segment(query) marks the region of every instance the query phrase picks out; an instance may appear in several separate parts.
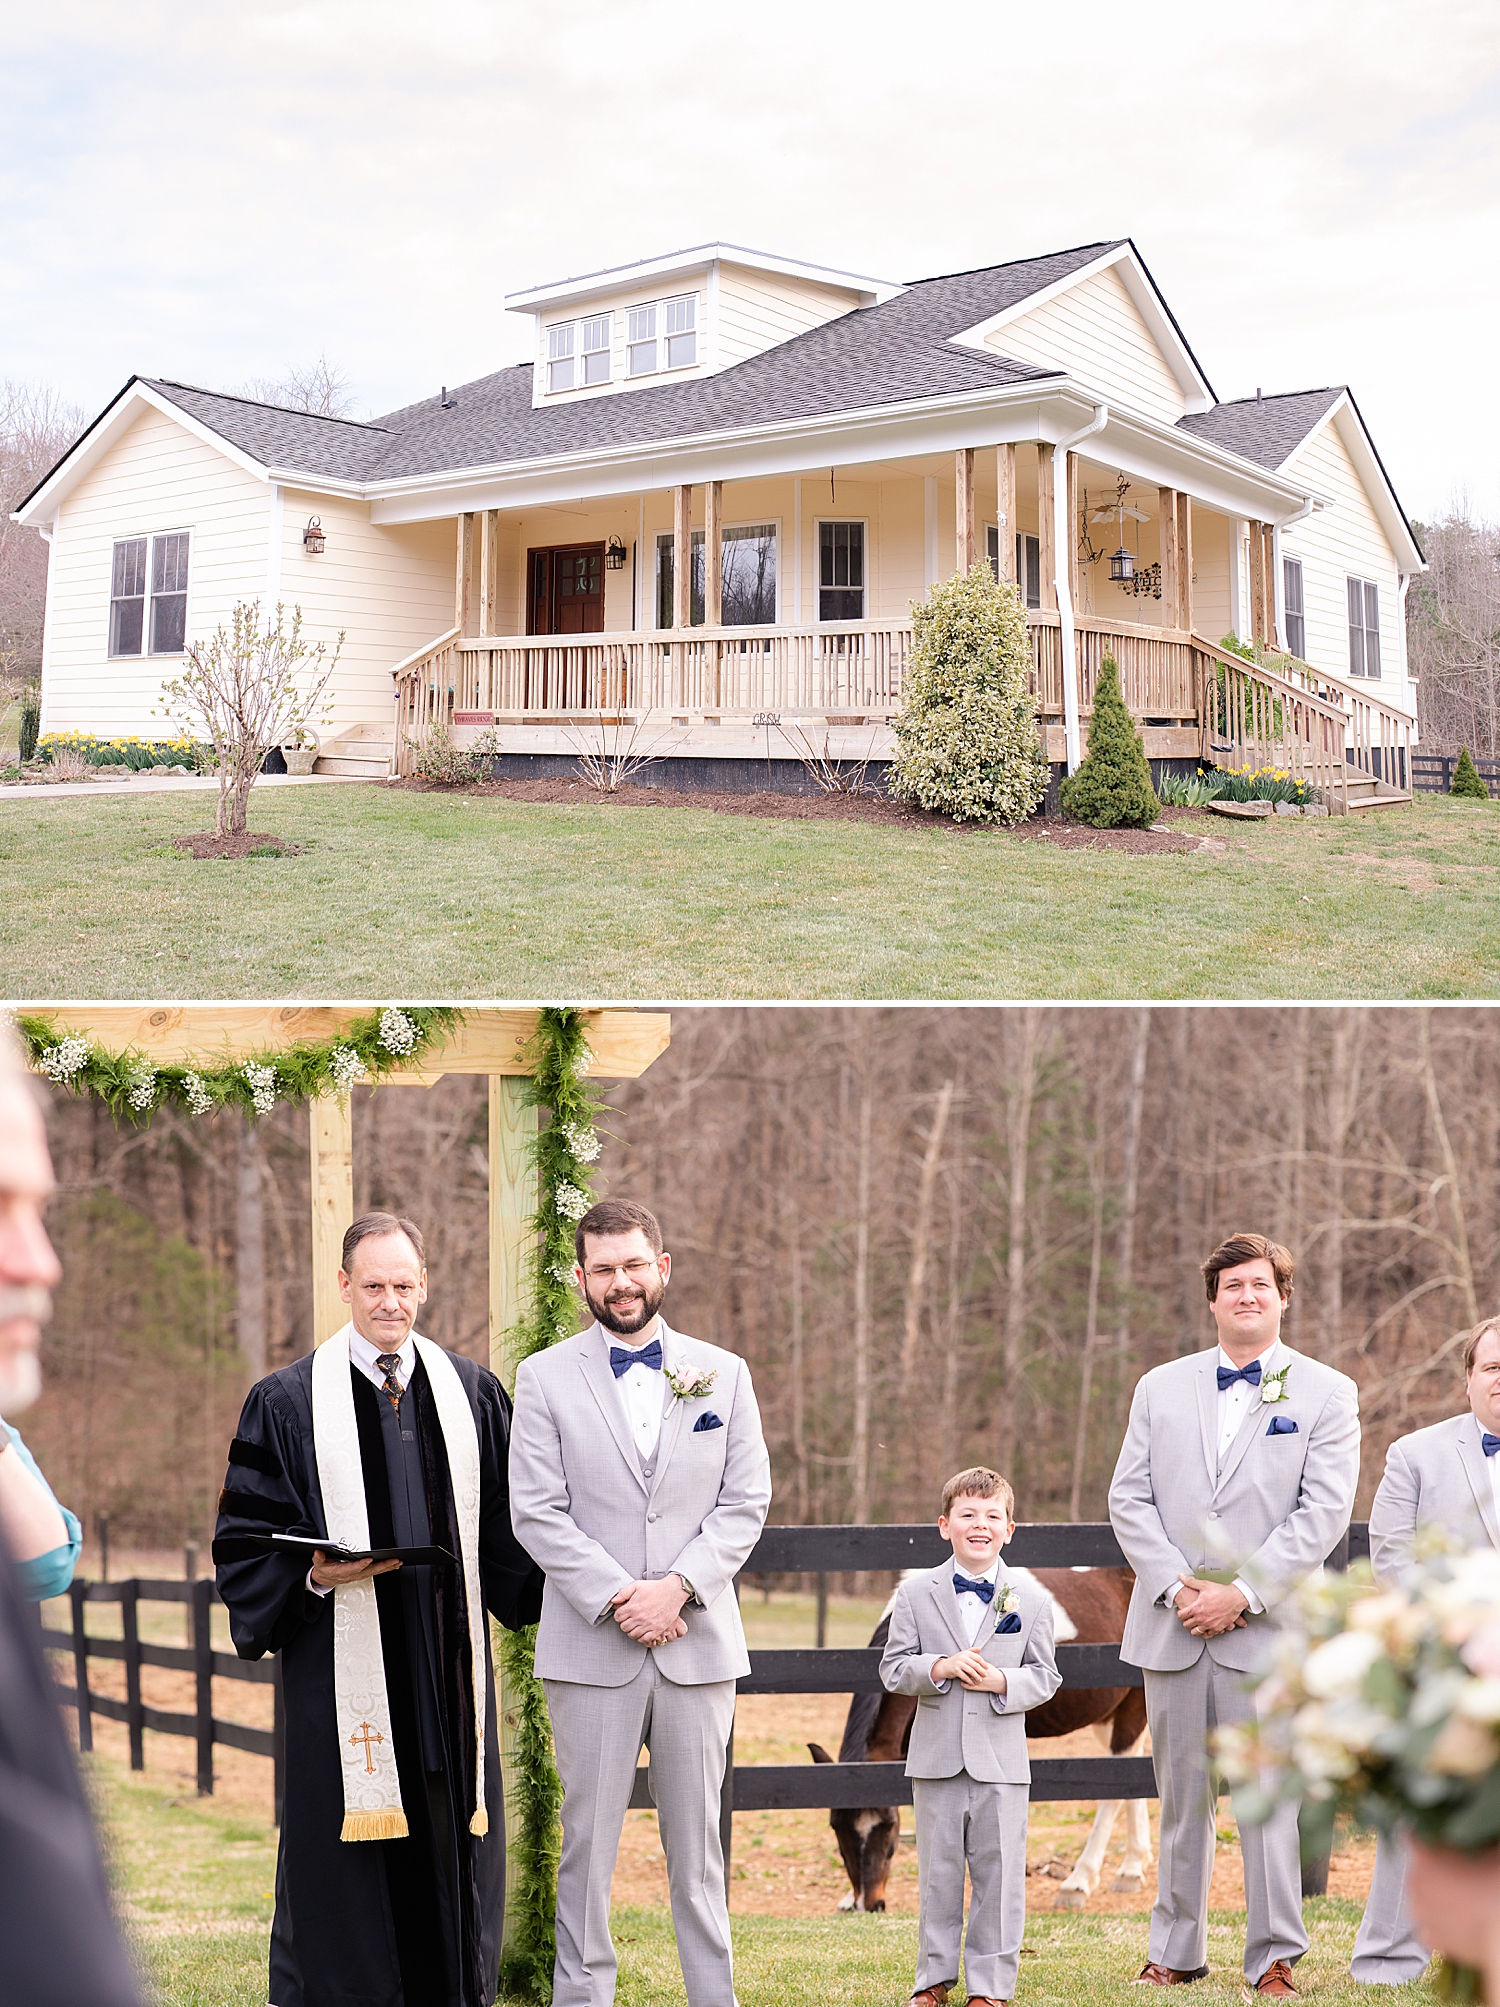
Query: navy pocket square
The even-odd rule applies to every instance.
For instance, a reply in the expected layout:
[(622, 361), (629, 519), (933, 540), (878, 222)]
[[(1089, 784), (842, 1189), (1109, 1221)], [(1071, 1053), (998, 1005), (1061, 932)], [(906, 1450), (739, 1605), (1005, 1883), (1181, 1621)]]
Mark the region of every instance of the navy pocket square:
[(712, 1411), (705, 1411), (695, 1422), (692, 1432), (697, 1433), (720, 1428), (724, 1426), (720, 1417)]
[(996, 1634), (1007, 1633), (1019, 1633), (1022, 1628), (1022, 1620), (1018, 1612), (1012, 1611), (1003, 1615), (995, 1627)]
[(1273, 1415), (1265, 1433), (1269, 1435), (1284, 1435), (1298, 1432), (1298, 1426), (1295, 1420), (1289, 1417)]

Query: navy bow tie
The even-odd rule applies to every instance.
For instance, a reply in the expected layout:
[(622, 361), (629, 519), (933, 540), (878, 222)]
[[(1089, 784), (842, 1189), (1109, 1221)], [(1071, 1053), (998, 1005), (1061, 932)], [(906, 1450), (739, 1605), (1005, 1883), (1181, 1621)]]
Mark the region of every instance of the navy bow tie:
[(618, 1380), (630, 1367), (639, 1364), (653, 1370), (661, 1370), (663, 1366), (663, 1354), (660, 1339), (653, 1339), (647, 1346), (638, 1350), (612, 1346), (610, 1352), (610, 1363), (614, 1377)]
[(1219, 1364), (1217, 1368), (1218, 1391), (1225, 1391), (1237, 1381), (1242, 1380), (1252, 1387), (1261, 1385), (1262, 1369), (1260, 1360), (1256, 1359), (1242, 1369), (1236, 1369)]
[(995, 1591), (995, 1584), (988, 1580), (974, 1580), (956, 1571), (952, 1579), (956, 1594), (972, 1593), (979, 1597), (986, 1606), (992, 1601)]
[(1485, 1431), (1482, 1435), (1482, 1444), (1484, 1453), (1487, 1458), (1496, 1455), (1500, 1450), (1500, 1437)]

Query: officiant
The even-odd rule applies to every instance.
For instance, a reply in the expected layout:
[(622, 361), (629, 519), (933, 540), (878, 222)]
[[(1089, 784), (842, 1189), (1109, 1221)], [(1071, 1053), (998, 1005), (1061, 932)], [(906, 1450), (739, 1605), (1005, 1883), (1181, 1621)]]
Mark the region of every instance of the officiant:
[[(241, 1658), (281, 1654), (286, 1726), (285, 1793), (270, 1953), (270, 2007), (486, 2007), (496, 1996), (504, 1901), (504, 1835), (494, 1683), (484, 1610), (512, 1629), (538, 1619), (543, 1578), (511, 1532), (507, 1479), (510, 1401), (489, 1369), (427, 1341), (413, 1329), (427, 1290), (423, 1237), (414, 1223), (385, 1212), (359, 1217), (344, 1236), (339, 1285), (351, 1322), (312, 1353), (259, 1382), (247, 1397), (230, 1453), (214, 1546), (218, 1585)], [(336, 1558), (407, 1549), (407, 1560)], [(276, 1533), (326, 1544), (270, 1546)]]

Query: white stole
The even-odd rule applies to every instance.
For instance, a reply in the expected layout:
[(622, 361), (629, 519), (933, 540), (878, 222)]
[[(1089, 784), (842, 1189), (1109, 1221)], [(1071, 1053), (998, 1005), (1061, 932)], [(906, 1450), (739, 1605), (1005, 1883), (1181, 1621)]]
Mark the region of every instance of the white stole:
[[(410, 1829), (401, 1803), (374, 1581), (334, 1588), (334, 1679), (336, 1716), (344, 1789), (343, 1842), (406, 1837)], [(473, 1412), (456, 1369), (441, 1346), (412, 1334), (427, 1372), (444, 1440), (454, 1498), (466, 1592), (475, 1715), (475, 1804), (468, 1830), (478, 1837), (489, 1831), (484, 1795), (485, 1726), (488, 1662), (478, 1554), (480, 1490), (479, 1440)], [(312, 1373), (314, 1445), (329, 1542), (358, 1552), (371, 1546), (348, 1344), (352, 1326), (347, 1325), (314, 1351)]]

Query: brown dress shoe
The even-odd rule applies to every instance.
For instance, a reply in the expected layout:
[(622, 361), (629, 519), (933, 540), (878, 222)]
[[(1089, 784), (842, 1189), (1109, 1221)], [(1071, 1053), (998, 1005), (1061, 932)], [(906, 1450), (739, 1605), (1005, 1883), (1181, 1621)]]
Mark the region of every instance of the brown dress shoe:
[(1277, 1959), (1256, 1983), (1256, 1993), (1273, 1997), (1294, 1997), (1298, 1991), (1292, 1979), (1292, 1967), (1287, 1959)]
[(907, 2007), (945, 2007), (950, 1985), (942, 1984), (928, 1987), (912, 1994), (907, 2003)]
[(1205, 1965), (1195, 1969), (1185, 1970), (1174, 1969), (1154, 1962), (1148, 1961), (1133, 1983), (1166, 1986), (1191, 1983), (1208, 1975), (1209, 1968)]

